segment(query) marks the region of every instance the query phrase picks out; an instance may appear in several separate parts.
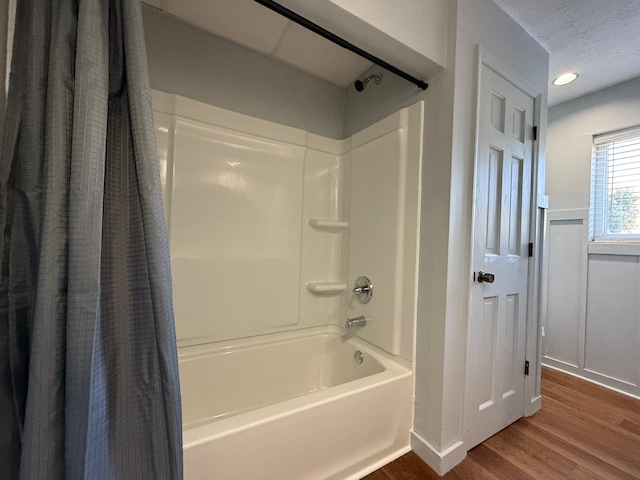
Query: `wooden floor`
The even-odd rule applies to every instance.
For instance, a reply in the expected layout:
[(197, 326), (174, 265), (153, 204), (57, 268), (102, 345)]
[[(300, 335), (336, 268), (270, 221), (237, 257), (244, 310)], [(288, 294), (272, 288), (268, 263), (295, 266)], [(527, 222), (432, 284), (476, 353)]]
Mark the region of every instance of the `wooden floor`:
[(469, 451), (465, 460), (443, 477), (439, 477), (415, 454), (411, 452), (367, 476), (365, 480), (418, 480), (443, 478), (447, 480), (478, 479), (504, 480), (539, 479), (549, 480), (558, 479), (587, 480), (640, 479), (640, 401), (550, 369), (543, 369), (542, 380), (543, 408), (534, 415), (520, 420)]

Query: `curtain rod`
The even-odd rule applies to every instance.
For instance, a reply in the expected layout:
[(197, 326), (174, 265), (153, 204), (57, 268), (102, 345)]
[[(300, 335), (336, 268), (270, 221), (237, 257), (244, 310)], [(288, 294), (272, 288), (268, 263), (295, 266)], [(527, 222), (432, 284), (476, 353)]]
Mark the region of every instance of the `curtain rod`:
[(256, 2), (298, 24), (342, 47), (378, 65), (425, 90), (429, 85), (425, 82), (420, 80), (362, 49), (305, 18), (271, 0), (255, 0)]

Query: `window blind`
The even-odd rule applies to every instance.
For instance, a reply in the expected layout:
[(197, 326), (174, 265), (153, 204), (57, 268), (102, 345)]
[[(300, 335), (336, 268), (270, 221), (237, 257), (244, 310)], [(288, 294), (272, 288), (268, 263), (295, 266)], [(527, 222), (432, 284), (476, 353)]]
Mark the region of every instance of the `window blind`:
[(640, 126), (615, 132), (594, 136), (593, 143), (591, 210), (594, 240), (613, 239), (640, 239)]

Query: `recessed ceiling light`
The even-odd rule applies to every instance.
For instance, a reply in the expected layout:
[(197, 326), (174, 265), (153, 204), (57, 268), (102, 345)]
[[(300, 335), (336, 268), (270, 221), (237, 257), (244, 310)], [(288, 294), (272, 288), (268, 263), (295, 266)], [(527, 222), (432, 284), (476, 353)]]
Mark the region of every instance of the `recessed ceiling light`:
[(578, 74), (574, 73), (566, 73), (561, 75), (552, 81), (553, 85), (560, 86), (565, 85), (574, 81), (578, 76)]

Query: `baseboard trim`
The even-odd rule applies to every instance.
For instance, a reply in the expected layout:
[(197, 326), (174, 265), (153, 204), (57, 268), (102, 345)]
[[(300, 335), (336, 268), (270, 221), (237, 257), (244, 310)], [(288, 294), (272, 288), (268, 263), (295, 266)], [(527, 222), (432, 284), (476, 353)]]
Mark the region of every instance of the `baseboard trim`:
[(442, 451), (437, 450), (432, 445), (419, 435), (412, 431), (411, 436), (411, 446), (414, 452), (437, 473), (441, 476), (445, 474), (463, 460), (466, 456), (466, 450), (462, 441), (459, 441)]
[(640, 387), (626, 383), (616, 379), (568, 364), (556, 360), (548, 357), (544, 357), (542, 363), (542, 367), (556, 370), (581, 379), (635, 399), (640, 399)]

